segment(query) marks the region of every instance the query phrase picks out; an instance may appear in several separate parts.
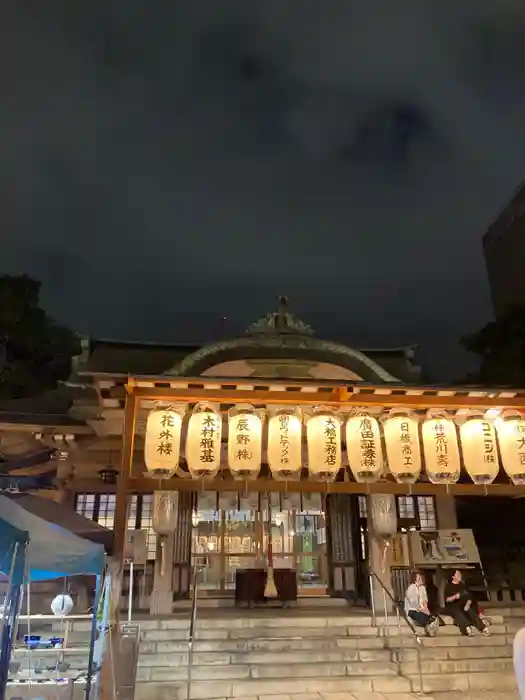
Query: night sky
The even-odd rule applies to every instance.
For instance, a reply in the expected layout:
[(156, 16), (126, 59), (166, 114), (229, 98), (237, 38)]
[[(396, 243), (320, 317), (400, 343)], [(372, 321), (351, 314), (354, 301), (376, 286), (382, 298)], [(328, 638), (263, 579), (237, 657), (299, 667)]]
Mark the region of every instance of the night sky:
[(2, 0), (1, 47), (2, 62), (1, 156), (2, 271), (30, 273), (42, 279), (47, 310), (77, 330), (100, 337), (163, 342), (202, 342), (240, 333), (249, 322), (275, 307), (277, 294), (289, 295), (291, 307), (323, 337), (362, 347), (422, 343), (421, 362), (441, 381), (461, 376), (466, 366), (457, 338), (485, 323), (492, 315), (480, 241), (485, 229), (525, 174), (525, 6), (522, 0), (439, 1), (427, 0), (296, 0), (92, 1)]

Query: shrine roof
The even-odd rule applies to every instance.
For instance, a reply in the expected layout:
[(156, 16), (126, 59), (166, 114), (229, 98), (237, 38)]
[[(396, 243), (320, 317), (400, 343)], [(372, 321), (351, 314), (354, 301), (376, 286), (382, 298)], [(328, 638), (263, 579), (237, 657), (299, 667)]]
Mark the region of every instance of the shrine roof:
[(79, 378), (105, 374), (138, 375), (197, 376), (215, 364), (229, 360), (274, 359), (298, 360), (307, 359), (341, 365), (353, 370), (368, 381), (400, 381), (414, 382), (418, 370), (410, 364), (417, 345), (410, 345), (391, 348), (354, 349), (342, 344), (317, 338), (312, 328), (288, 310), (286, 298), (281, 297), (276, 311), (266, 314), (248, 327), (244, 335), (232, 339), (222, 340), (201, 346), (194, 344), (161, 344), (100, 340), (91, 342), (88, 355), (78, 364), (77, 373)]

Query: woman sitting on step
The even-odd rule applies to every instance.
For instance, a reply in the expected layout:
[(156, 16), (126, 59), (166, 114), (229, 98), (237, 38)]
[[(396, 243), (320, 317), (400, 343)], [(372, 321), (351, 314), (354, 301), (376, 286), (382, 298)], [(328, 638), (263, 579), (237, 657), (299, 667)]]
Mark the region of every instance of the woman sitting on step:
[(480, 617), (478, 613), (478, 608), (470, 592), (463, 581), (462, 573), (460, 570), (456, 570), (445, 587), (445, 612), (451, 616), (463, 635), (468, 636), (473, 636), (473, 626), (487, 636), (491, 634), (489, 628)]
[(411, 582), (406, 591), (404, 605), (406, 615), (419, 627), (423, 627), (429, 636), (434, 636), (439, 625), (437, 618), (431, 615), (428, 606), (428, 598), (425, 583), (425, 579), (423, 574), (419, 572), (414, 572), (411, 576)]

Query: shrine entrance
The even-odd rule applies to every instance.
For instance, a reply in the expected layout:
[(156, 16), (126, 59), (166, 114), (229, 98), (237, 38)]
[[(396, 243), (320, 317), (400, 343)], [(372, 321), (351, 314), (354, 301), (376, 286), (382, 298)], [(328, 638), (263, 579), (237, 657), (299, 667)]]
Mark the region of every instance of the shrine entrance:
[(318, 494), (309, 495), (307, 499), (294, 494), (284, 499), (277, 494), (205, 494), (199, 494), (197, 507), (193, 514), (192, 556), (195, 561), (204, 558), (206, 563), (200, 584), (200, 594), (215, 597), (234, 595), (236, 570), (263, 567), (267, 565), (270, 536), (274, 567), (296, 570), (299, 595), (325, 595), (329, 584), (325, 500)]

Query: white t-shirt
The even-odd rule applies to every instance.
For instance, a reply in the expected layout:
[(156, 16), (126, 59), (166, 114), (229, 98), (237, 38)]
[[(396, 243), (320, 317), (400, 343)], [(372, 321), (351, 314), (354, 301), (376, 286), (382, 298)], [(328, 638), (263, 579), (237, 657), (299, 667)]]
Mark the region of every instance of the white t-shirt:
[(428, 599), (426, 589), (424, 585), (420, 585), (413, 583), (409, 585), (406, 591), (404, 605), (406, 615), (412, 610), (417, 611), (428, 606)]

